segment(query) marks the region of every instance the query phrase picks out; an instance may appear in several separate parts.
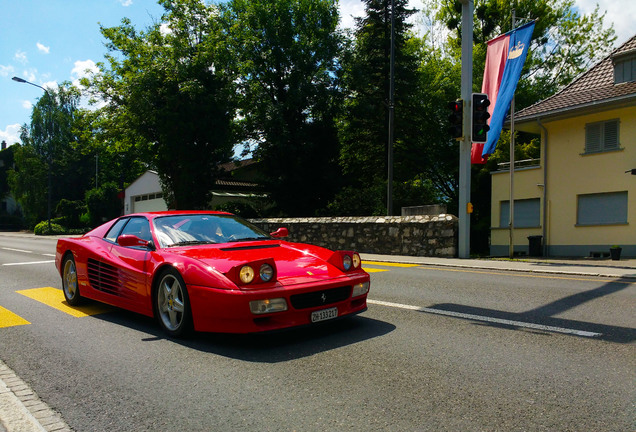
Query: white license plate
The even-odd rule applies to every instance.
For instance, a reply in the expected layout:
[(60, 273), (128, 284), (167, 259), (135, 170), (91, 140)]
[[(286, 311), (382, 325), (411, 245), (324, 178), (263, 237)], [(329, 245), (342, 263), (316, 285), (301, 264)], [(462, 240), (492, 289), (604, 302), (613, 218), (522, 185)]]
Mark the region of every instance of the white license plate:
[(327, 309), (311, 312), (311, 322), (313, 323), (332, 319), (338, 317), (338, 310), (337, 306), (332, 308)]

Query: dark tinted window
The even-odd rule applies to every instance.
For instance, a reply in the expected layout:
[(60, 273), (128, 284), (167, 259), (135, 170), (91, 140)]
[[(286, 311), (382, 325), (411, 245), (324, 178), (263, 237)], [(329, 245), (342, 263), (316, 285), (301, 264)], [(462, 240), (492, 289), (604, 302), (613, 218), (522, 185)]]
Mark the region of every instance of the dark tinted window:
[(129, 221), (125, 226), (119, 235), (128, 234), (134, 235), (143, 240), (151, 241), (152, 239), (150, 232), (148, 220), (142, 217), (132, 217)]

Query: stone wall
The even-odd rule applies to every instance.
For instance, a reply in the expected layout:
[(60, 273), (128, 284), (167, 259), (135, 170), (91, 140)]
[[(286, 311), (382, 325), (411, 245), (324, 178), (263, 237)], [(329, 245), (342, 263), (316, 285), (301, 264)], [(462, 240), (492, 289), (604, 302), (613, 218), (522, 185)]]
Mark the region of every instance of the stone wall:
[(289, 229), (289, 241), (315, 244), (334, 250), (354, 250), (363, 253), (417, 256), (456, 257), (457, 253), (457, 236), (458, 218), (451, 215), (442, 214), (438, 215), (365, 217), (315, 218), (284, 218), (254, 219), (249, 221), (268, 232), (272, 232), (281, 227)]

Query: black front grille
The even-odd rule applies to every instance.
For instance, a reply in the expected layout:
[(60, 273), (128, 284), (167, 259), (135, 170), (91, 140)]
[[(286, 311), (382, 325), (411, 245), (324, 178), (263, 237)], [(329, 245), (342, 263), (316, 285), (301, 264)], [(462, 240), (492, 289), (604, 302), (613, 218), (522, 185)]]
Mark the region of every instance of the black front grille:
[(92, 259), (87, 259), (87, 267), (89, 282), (92, 288), (115, 295), (120, 295), (121, 289), (120, 290), (119, 274), (118, 270), (114, 267), (105, 263)]
[(293, 295), (290, 298), (292, 306), (296, 309), (303, 309), (317, 307), (336, 303), (347, 299), (351, 296), (352, 286), (344, 286), (325, 290), (306, 293)]

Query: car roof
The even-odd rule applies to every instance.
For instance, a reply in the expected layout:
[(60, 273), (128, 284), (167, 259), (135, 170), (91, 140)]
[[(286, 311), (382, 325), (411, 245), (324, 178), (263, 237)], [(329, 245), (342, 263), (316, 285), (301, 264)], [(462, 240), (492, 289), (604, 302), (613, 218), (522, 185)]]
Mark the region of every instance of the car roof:
[(126, 217), (143, 216), (150, 219), (153, 219), (157, 217), (168, 216), (190, 215), (205, 214), (232, 215), (234, 214), (220, 211), (204, 210), (191, 210), (187, 211), (183, 210), (167, 210), (169, 211), (146, 212), (128, 214), (121, 217)]

